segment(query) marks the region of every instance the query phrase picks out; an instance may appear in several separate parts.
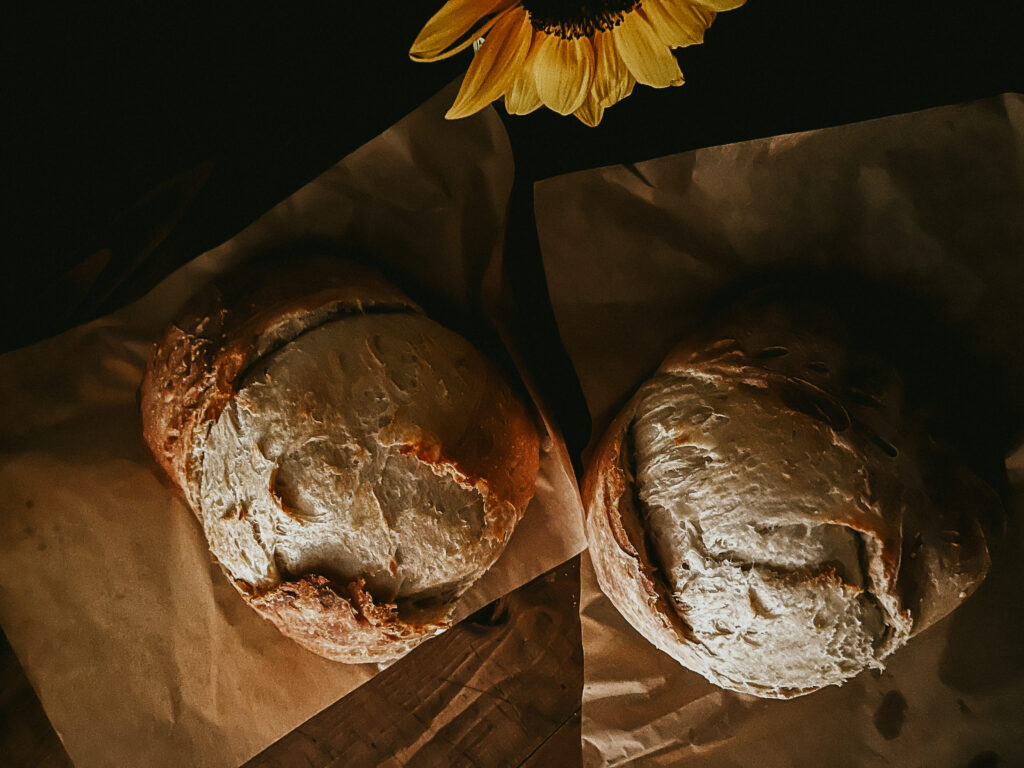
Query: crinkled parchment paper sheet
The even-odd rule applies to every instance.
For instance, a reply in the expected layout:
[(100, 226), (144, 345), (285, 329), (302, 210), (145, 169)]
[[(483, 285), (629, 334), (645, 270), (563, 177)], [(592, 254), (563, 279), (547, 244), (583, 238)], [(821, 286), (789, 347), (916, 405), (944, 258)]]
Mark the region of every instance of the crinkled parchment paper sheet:
[[(853, 264), (865, 273), (940, 298), (951, 316), (1024, 379), (1024, 98), (1004, 97), (818, 131), (704, 149), (630, 166), (603, 168), (548, 180), (536, 186), (536, 212), (550, 293), (564, 343), (580, 377), (597, 433), (692, 324), (700, 301), (737, 276), (766, 265)], [(1009, 462), (1017, 512), (988, 579), (964, 607), (893, 655), (884, 674), (862, 674), (850, 683), (788, 702), (766, 701), (719, 690), (658, 651), (630, 628), (599, 590), (585, 556), (581, 603), (585, 666), (583, 746), (586, 765), (817, 766), (966, 766), (976, 756), (983, 765), (1024, 765), (1024, 618), (1019, 591), (1024, 580), (1020, 518), (1024, 511), (1024, 452), (1018, 452)]]
[[(193, 260), (138, 302), (115, 314), (0, 359), (0, 621), (72, 759), (80, 766), (236, 766), (376, 674), (374, 666), (336, 664), (317, 657), (288, 640), (244, 604), (210, 556), (197, 521), (159, 476), (141, 439), (135, 396), (151, 342), (183, 302), (215, 275), (249, 255), (313, 235), (332, 241), (362, 245), (405, 282), (415, 299), (417, 286), (466, 313), (479, 298), (483, 274), (499, 254), (512, 172), (510, 148), (499, 118), (490, 110), (466, 121), (446, 122), (441, 117), (453, 94), (449, 88), (264, 215), (227, 243)], [(583, 547), (578, 496), (563, 445), (547, 439), (535, 498), (502, 558), (459, 604), (460, 618), (577, 554)], [(416, 651), (397, 663), (415, 663)]]

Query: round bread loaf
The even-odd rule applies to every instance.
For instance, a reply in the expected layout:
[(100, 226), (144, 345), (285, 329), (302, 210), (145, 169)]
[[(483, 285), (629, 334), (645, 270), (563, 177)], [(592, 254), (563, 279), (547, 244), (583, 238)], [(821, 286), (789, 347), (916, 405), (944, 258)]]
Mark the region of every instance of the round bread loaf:
[(247, 602), (288, 636), (320, 655), (349, 663), (391, 661), (447, 626), (454, 602), (496, 561), (532, 497), (539, 461), (539, 439), (531, 412), (471, 343), (427, 318), (415, 304), (371, 271), (341, 260), (302, 259), (286, 267), (267, 263), (227, 277), (192, 306), (157, 342), (140, 391), (144, 436), (157, 459), (178, 486), (201, 523), (212, 553)]
[(897, 368), (869, 353), (845, 332), (840, 317), (827, 310), (795, 313), (788, 307), (759, 300), (743, 306), (676, 348), (630, 400), (597, 445), (583, 483), (590, 551), (601, 587), (625, 618), (656, 646), (720, 687), (765, 697), (789, 698), (843, 682), (866, 668), (881, 668), (884, 658), (953, 609), (983, 580), (990, 561), (983, 522), (1000, 516), (999, 497), (925, 426), (927, 408), (913, 406)]

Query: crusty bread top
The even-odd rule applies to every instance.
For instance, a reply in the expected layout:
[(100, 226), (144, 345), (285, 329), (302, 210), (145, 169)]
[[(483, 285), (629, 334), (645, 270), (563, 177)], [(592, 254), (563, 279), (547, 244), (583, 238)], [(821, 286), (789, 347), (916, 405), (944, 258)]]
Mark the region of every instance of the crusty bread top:
[(712, 329), (679, 345), (621, 412), (597, 447), (583, 483), (588, 535), (600, 585), (628, 620), (660, 648), (722, 687), (782, 699), (841, 682), (868, 666), (876, 666), (909, 637), (952, 610), (983, 578), (989, 561), (980, 521), (995, 501), (993, 493), (947, 451), (925, 437), (895, 371), (848, 348), (841, 334), (820, 318), (795, 318), (784, 307), (759, 307), (718, 322)]
[(169, 326), (154, 347), (139, 393), (144, 437), (158, 462), (183, 492), (193, 509), (198, 503), (197, 474), (191, 470), (194, 431), (215, 419), (234, 395), (242, 375), (252, 363), (307, 330), (348, 312), (418, 310), (414, 302), (371, 270), (337, 259), (301, 259), (286, 267), (268, 261), (236, 271), (210, 286), (184, 308), (181, 316)]
[[(445, 445), (454, 453), (468, 435), (479, 439), (478, 426), (503, 387), (470, 343), (418, 313), (351, 315), (309, 331), (250, 368), (238, 391), (200, 442), (203, 455), (199, 512), (212, 550), (233, 578), (264, 589), (288, 574), (318, 573), (347, 583), (363, 577), (376, 598), (390, 602), (400, 597), (449, 602), (491, 566), (516, 518), (514, 504), (488, 488), (484, 479), (469, 481), (468, 469), (442, 456)], [(509, 450), (508, 442), (490, 448), (490, 453)]]
[(781, 411), (771, 391), (710, 374), (703, 368), (660, 374), (642, 387), (630, 435), (635, 467), (635, 483), (652, 556), (658, 563), (676, 608), (712, 658), (718, 676), (762, 689), (818, 687), (843, 681), (854, 672), (877, 664), (893, 647), (902, 622), (875, 599), (871, 576), (861, 567), (862, 533), (840, 522), (851, 508), (868, 517), (879, 514), (872, 504), (865, 474), (850, 470), (866, 459), (836, 437), (831, 428), (805, 414)]
[(330, 259), (303, 260), (286, 268), (252, 271), (224, 282), (167, 331), (156, 347), (141, 394), (145, 438), (202, 523), (212, 551), (247, 601), (291, 637), (324, 656), (350, 662), (394, 659), (446, 625), (454, 601), (496, 561), (532, 496), (539, 462), (539, 442), (532, 414), (495, 369), (467, 341), (427, 319), (411, 301), (367, 269)]

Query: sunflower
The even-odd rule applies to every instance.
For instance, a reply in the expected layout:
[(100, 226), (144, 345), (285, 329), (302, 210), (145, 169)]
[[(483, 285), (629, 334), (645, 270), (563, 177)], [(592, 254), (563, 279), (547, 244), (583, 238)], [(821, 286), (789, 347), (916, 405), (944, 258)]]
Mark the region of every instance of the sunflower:
[(661, 88), (683, 84), (683, 77), (671, 49), (701, 43), (717, 12), (739, 7), (745, 0), (449, 0), (427, 23), (409, 50), (413, 61), (433, 61), (450, 57), (483, 38), (447, 118), (454, 119), (471, 115), (502, 96), (509, 114), (528, 114), (543, 105), (562, 115), (573, 114), (589, 127), (598, 125), (606, 108), (629, 96), (636, 83)]

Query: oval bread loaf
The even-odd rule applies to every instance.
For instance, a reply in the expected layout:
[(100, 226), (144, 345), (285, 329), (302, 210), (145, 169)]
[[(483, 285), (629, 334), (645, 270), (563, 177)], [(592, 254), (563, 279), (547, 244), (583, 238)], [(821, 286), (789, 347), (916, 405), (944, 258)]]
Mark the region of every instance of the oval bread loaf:
[(866, 668), (880, 668), (887, 656), (961, 603), (987, 573), (989, 554), (983, 522), (1001, 515), (999, 499), (954, 453), (925, 430), (922, 411), (912, 406), (898, 370), (853, 344), (834, 315), (826, 311), (797, 314), (772, 302), (754, 302), (677, 347), (612, 422), (591, 458), (583, 486), (590, 551), (601, 587), (628, 621), (657, 647), (719, 686), (764, 697), (789, 698), (843, 682)]
[(371, 270), (333, 258), (304, 258), (284, 267), (267, 262), (227, 277), (195, 302), (156, 344), (140, 391), (144, 436), (159, 463), (178, 486), (201, 523), (213, 554), (244, 599), (288, 636), (322, 656), (350, 663), (391, 661), (447, 626), (455, 602), (498, 558), (531, 499), (539, 463), (539, 440), (532, 412), (484, 357), (466, 340), (429, 319), (413, 302)]

